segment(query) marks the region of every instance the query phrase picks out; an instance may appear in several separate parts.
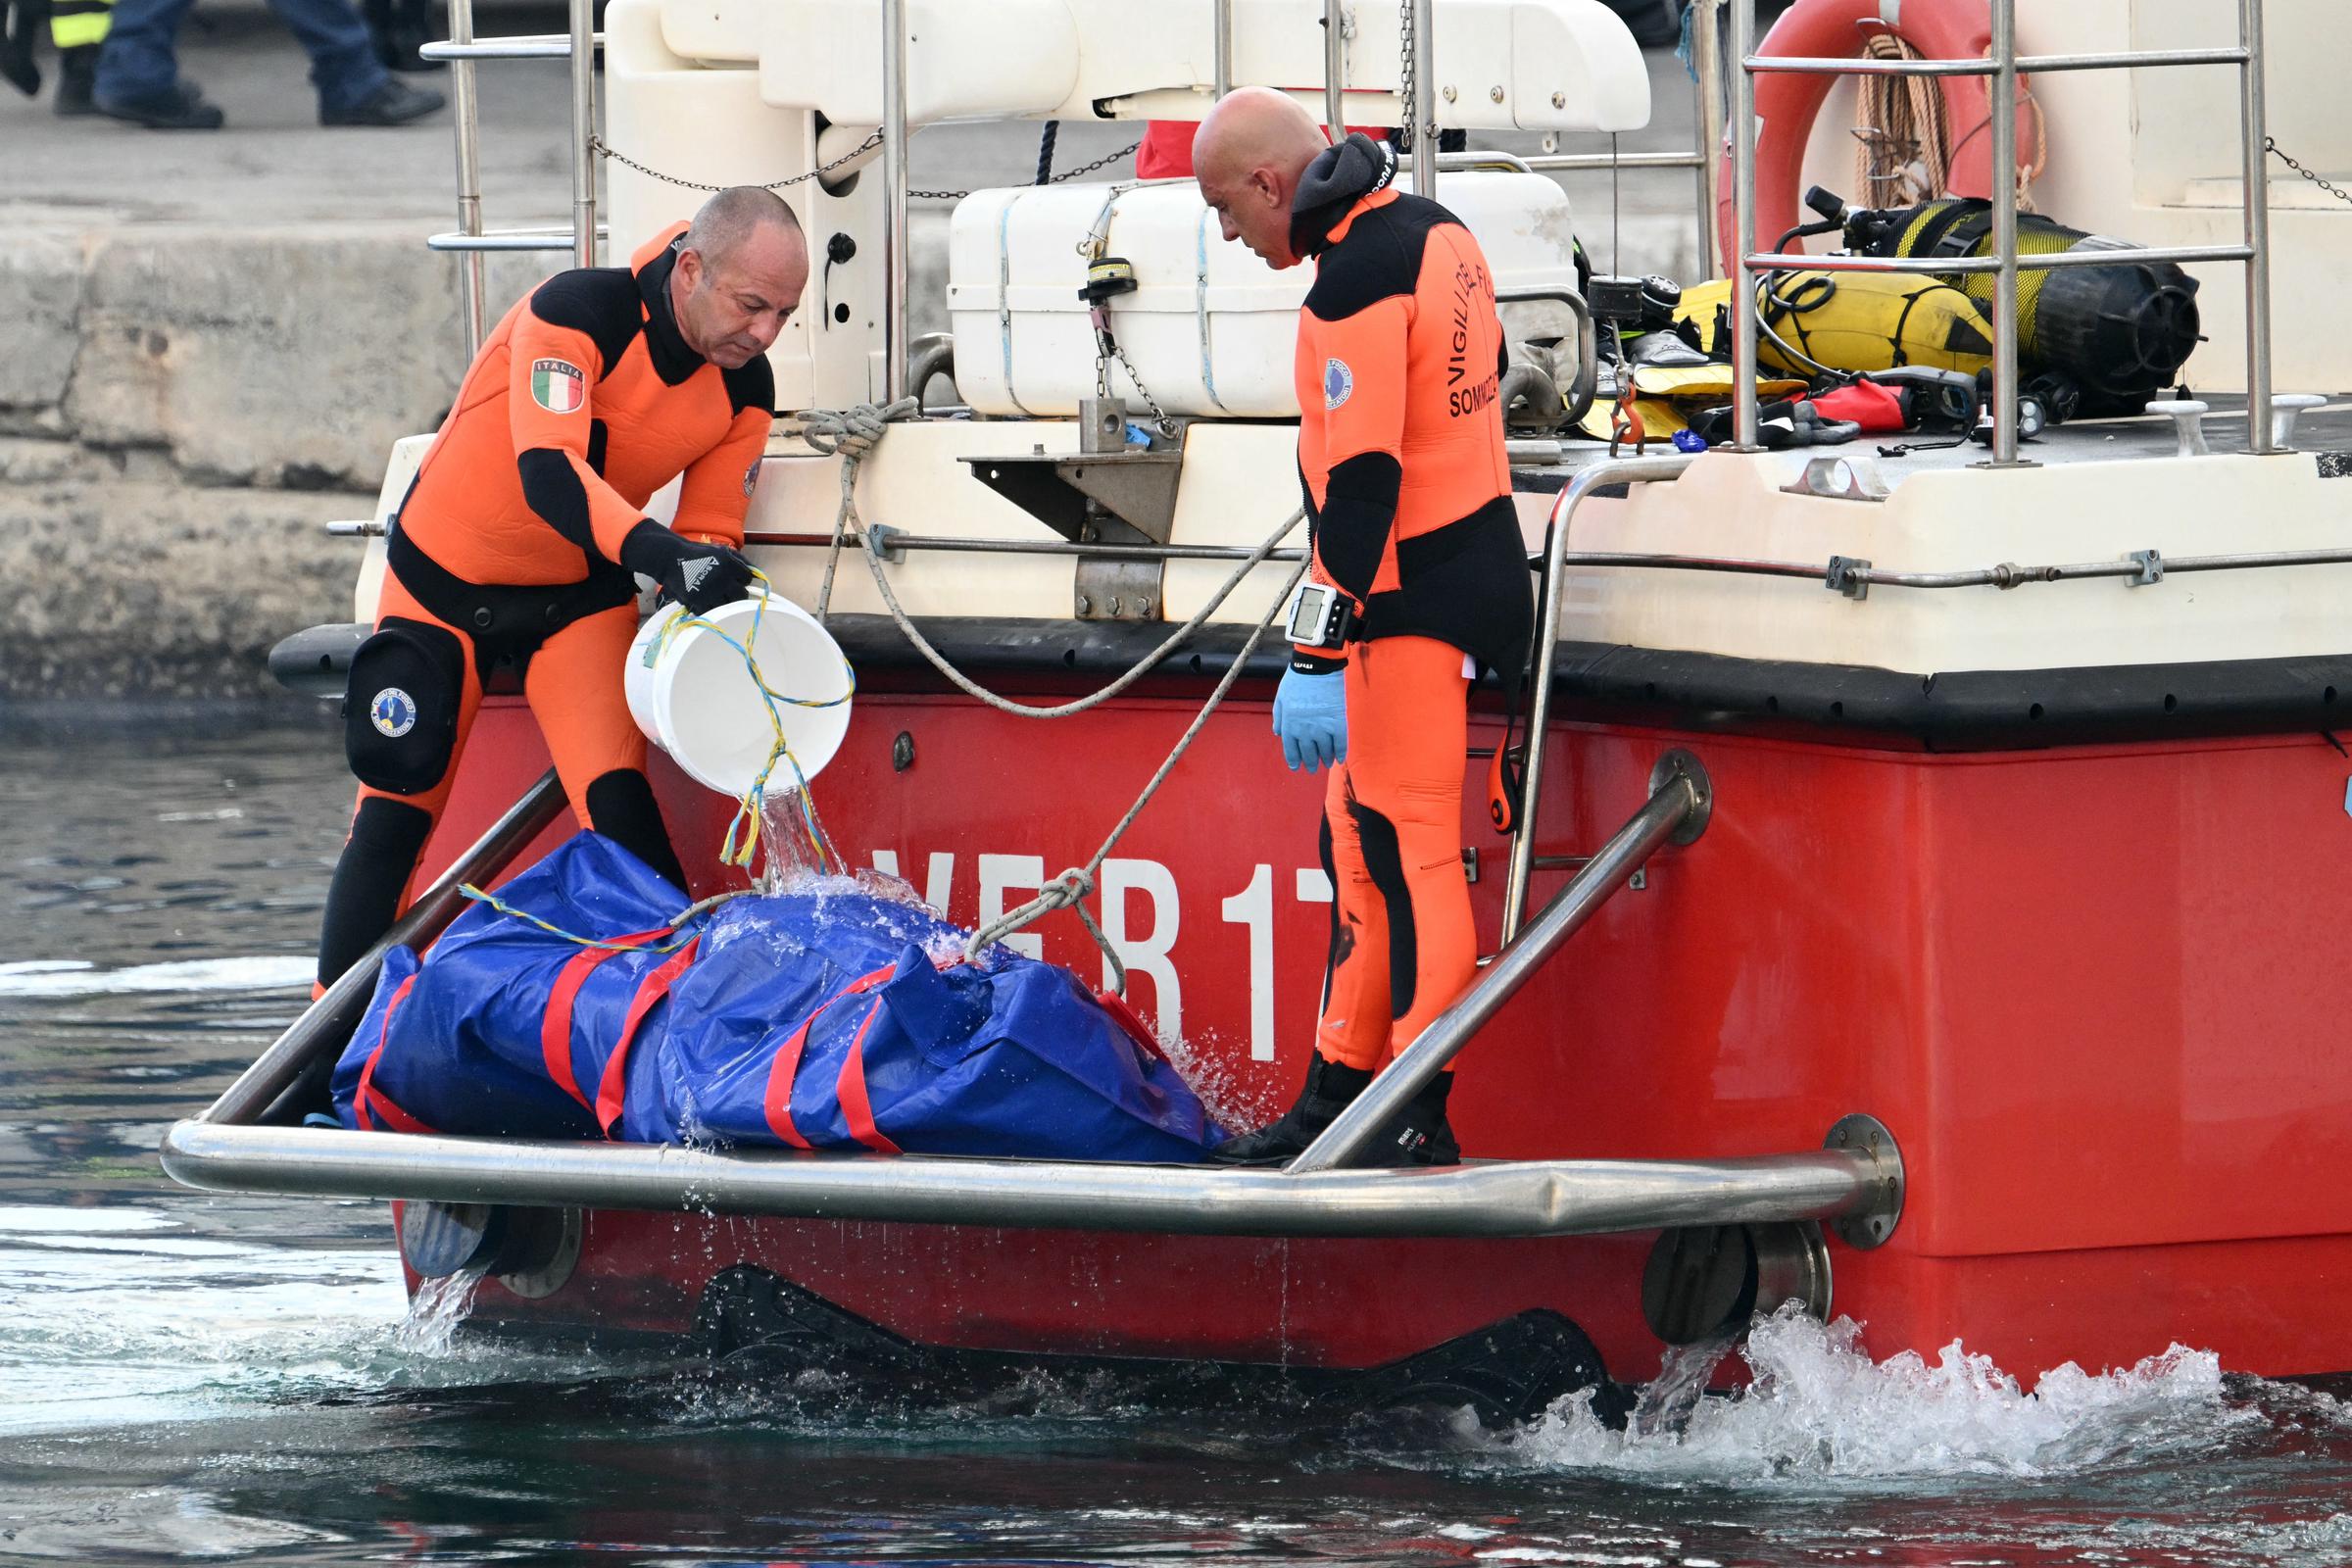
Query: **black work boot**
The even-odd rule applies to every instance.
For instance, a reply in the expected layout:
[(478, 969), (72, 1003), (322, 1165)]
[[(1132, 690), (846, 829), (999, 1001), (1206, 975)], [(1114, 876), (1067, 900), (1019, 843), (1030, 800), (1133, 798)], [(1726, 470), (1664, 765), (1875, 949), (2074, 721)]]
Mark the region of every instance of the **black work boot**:
[(393, 126), (405, 124), (440, 110), (445, 104), (445, 98), (437, 91), (412, 88), (395, 79), (387, 78), (375, 92), (359, 104), (338, 110), (320, 109), (319, 120), (321, 124), (333, 126)]
[(222, 111), (206, 99), (193, 81), (182, 78), (166, 87), (148, 95), (95, 103), (98, 113), (155, 129), (177, 130), (208, 130), (220, 128), (224, 122)]
[(1440, 1072), (1433, 1081), (1415, 1094), (1367, 1148), (1357, 1163), (1372, 1167), (1451, 1165), (1460, 1163), (1459, 1145), (1446, 1119), (1446, 1106), (1454, 1075), (1449, 1072)]
[(89, 44), (60, 50), (58, 65), (59, 74), (56, 92), (53, 99), (53, 113), (68, 118), (95, 116), (98, 112), (94, 99), (94, 87), (100, 45)]
[(1299, 1154), (1370, 1084), (1373, 1074), (1326, 1058), (1318, 1052), (1311, 1056), (1304, 1086), (1295, 1102), (1277, 1121), (1254, 1133), (1232, 1140), (1207, 1152), (1210, 1161), (1231, 1164), (1282, 1164)]

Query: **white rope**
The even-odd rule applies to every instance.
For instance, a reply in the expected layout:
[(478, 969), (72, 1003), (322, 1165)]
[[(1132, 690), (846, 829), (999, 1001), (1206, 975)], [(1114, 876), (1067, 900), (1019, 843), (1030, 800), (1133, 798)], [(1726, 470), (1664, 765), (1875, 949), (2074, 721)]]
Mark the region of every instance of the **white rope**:
[(1126, 971), (1118, 956), (1083, 900), (1095, 891), (1095, 872), (1164, 782), (1232, 687), (1308, 565), (1302, 561), (1285, 583), (1266, 616), (1260, 619), (1198, 714), (1124, 814), (1083, 867), (1068, 867), (1042, 887), (1037, 897), (976, 931), (965, 947), (966, 959), (976, 958), (988, 947), (1054, 909), (1074, 907), (1112, 969), (1114, 993), (1125, 996)]
[(1061, 718), (1083, 712), (1122, 693), (1200, 629), (1254, 568), (1261, 564), (1303, 518), (1303, 508), (1296, 511), (1249, 555), (1191, 617), (1121, 675), (1091, 695), (1059, 705), (1034, 706), (1015, 702), (979, 685), (939, 653), (901, 605), (884, 569), (882, 540), (863, 524), (853, 498), (858, 469), (879, 441), (888, 423), (920, 415), (911, 398), (880, 408), (865, 404), (840, 412), (818, 411), (805, 415), (807, 439), (821, 453), (842, 457), (842, 498), (834, 525), (827, 567), (814, 612), (821, 620), (827, 615), (837, 557), (855, 526), (878, 594), (899, 629), (937, 671), (968, 695), (1008, 715), (1036, 719)]
[(804, 439), (820, 454), (841, 457), (841, 498), (825, 569), (814, 609), (818, 621), (826, 619), (840, 553), (848, 530), (854, 523), (861, 535), (864, 530), (855, 501), (855, 484), (860, 463), (879, 442), (890, 421), (920, 416), (920, 400), (910, 395), (883, 406), (860, 404), (844, 411), (812, 411), (805, 416)]
[[(918, 401), (908, 397), (882, 407), (864, 403), (843, 411), (812, 411), (804, 416), (804, 436), (817, 452), (842, 458), (841, 500), (815, 613), (826, 616), (840, 550), (855, 527), (879, 595), (899, 629), (934, 668), (962, 691), (1002, 712), (1027, 718), (1057, 718), (1083, 712), (1118, 695), (1192, 637), (1298, 524), (1304, 514), (1302, 506), (1255, 547), (1192, 617), (1112, 682), (1086, 697), (1048, 707), (1019, 704), (978, 685), (937, 651), (898, 601), (884, 569), (882, 542), (862, 523), (854, 499), (858, 468), (894, 421), (920, 416)], [(1074, 908), (1112, 970), (1114, 991), (1123, 997), (1127, 972), (1112, 944), (1083, 901), (1096, 890), (1095, 872), (1164, 782), (1237, 680), (1308, 565), (1303, 560), (1289, 577), (1195, 718), (1137, 798), (1085, 865), (1068, 868), (1040, 888), (1038, 896), (977, 930), (965, 947), (965, 957), (974, 958), (1000, 940), (1056, 909)]]

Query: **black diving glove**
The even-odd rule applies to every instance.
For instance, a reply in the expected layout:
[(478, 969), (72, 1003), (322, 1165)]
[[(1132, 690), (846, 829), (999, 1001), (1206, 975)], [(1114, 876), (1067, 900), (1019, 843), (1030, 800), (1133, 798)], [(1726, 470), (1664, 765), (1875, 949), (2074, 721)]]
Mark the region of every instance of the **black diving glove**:
[(663, 600), (680, 603), (692, 613), (700, 615), (747, 596), (754, 579), (754, 567), (739, 552), (724, 546), (701, 543), (678, 535), (650, 518), (636, 524), (622, 542), (619, 564), (658, 583)]

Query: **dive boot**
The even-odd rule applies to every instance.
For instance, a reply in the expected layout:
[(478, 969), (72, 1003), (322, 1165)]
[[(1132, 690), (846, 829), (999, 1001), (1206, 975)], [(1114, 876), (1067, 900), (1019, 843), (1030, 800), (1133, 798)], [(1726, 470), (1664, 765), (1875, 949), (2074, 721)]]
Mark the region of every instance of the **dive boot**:
[(1415, 1094), (1358, 1157), (1357, 1164), (1366, 1167), (1435, 1166), (1460, 1164), (1460, 1149), (1446, 1118), (1446, 1105), (1454, 1074), (1440, 1072), (1431, 1083)]
[(93, 44), (70, 47), (59, 52), (59, 76), (52, 107), (57, 116), (72, 118), (94, 116), (98, 114), (94, 96), (97, 60), (101, 46)]
[(1318, 1052), (1311, 1056), (1304, 1086), (1294, 1104), (1277, 1121), (1258, 1131), (1227, 1142), (1207, 1153), (1209, 1161), (1230, 1164), (1283, 1164), (1304, 1151), (1372, 1081), (1372, 1073), (1328, 1059)]

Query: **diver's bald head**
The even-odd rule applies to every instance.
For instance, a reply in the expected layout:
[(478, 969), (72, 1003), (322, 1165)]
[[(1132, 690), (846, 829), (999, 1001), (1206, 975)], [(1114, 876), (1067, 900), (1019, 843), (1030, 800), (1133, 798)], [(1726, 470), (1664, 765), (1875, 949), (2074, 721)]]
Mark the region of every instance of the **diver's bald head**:
[(1290, 211), (1305, 168), (1329, 145), (1323, 129), (1308, 111), (1288, 96), (1266, 87), (1238, 87), (1217, 103), (1200, 124), (1193, 146), (1194, 169), (1204, 200), (1219, 216), (1226, 240), (1240, 240), (1268, 263), (1279, 268), (1293, 266), (1299, 260), (1290, 246)]

